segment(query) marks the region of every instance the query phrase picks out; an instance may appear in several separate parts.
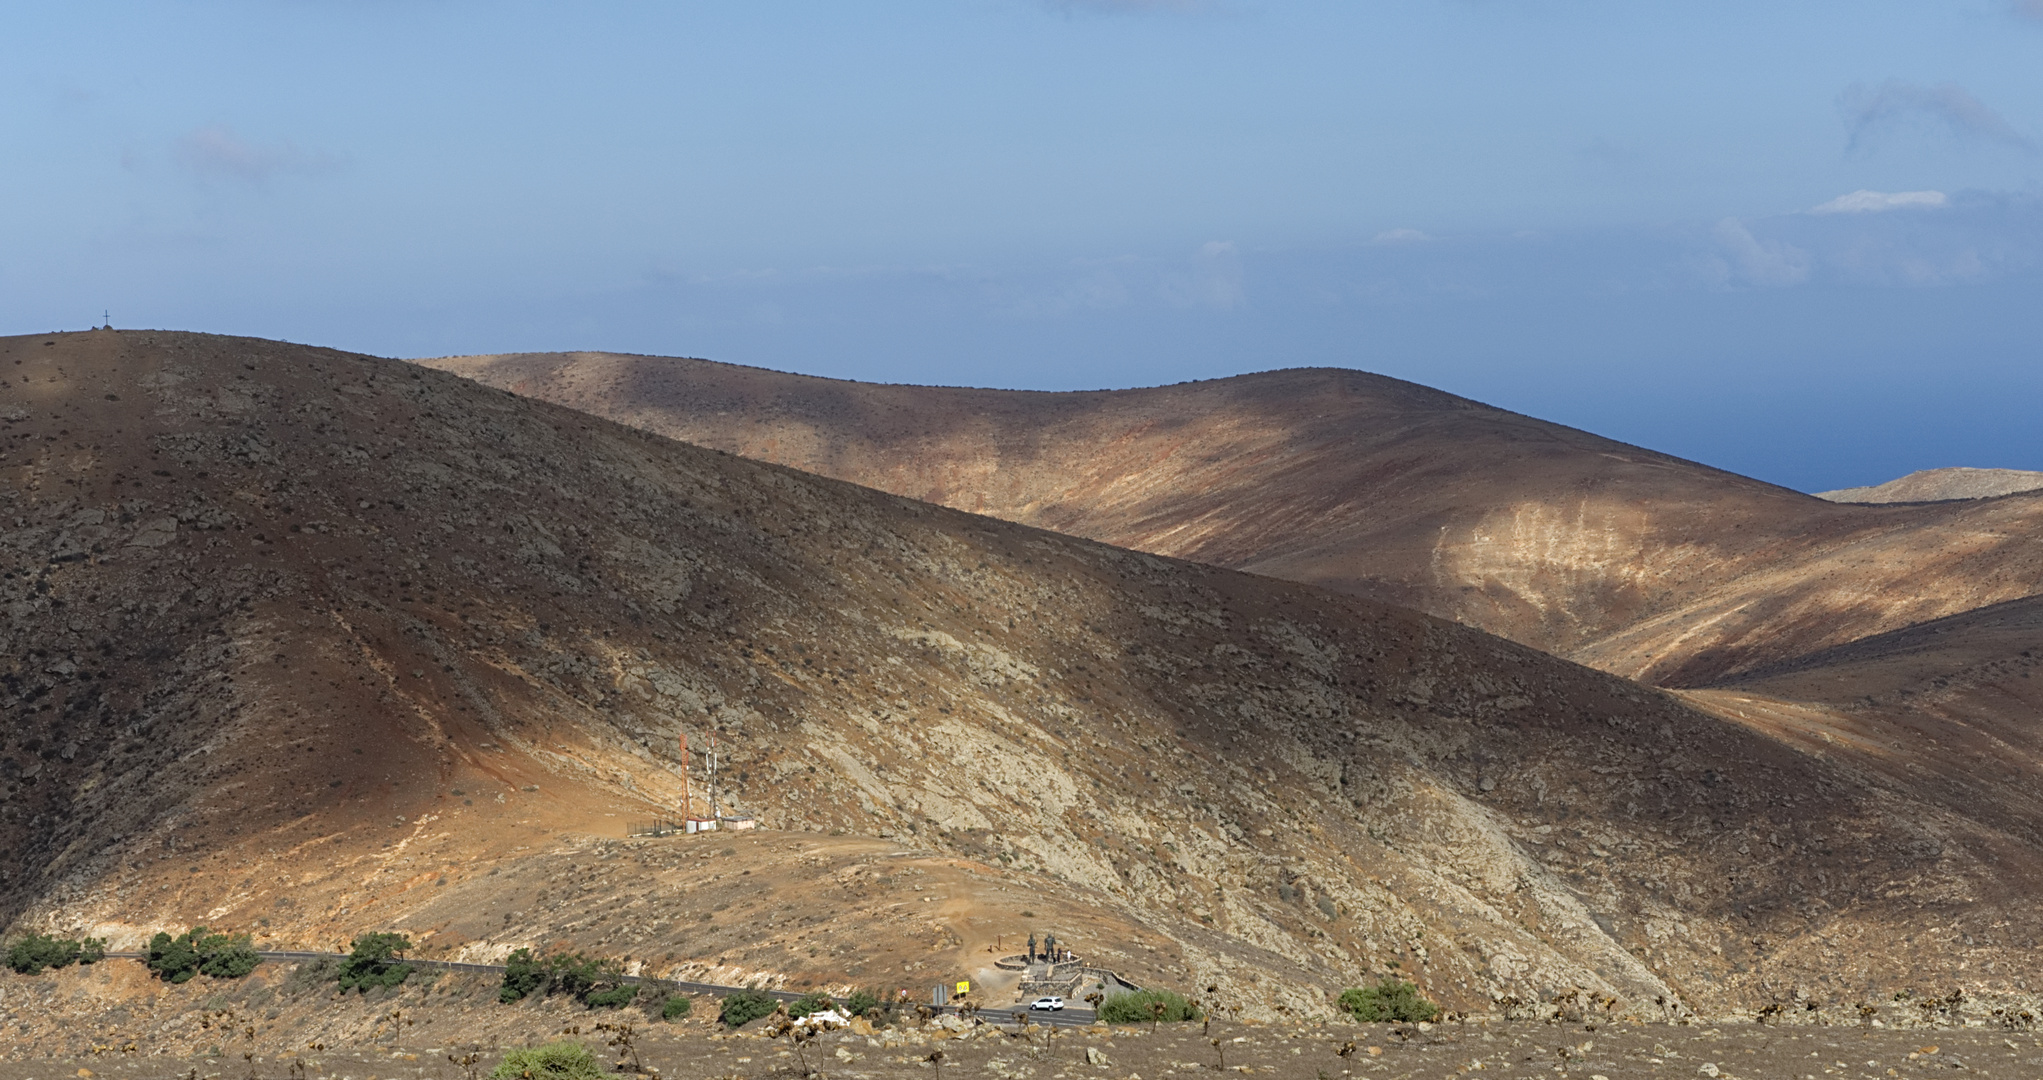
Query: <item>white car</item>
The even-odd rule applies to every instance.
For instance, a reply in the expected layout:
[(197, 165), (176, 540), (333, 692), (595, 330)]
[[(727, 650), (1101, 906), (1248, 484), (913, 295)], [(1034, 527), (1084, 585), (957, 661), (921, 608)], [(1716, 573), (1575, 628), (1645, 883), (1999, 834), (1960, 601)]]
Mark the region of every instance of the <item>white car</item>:
[(1065, 1007), (1065, 1003), (1063, 998), (1059, 996), (1046, 996), (1035, 1000), (1030, 1006), (1030, 1011), (1062, 1011)]

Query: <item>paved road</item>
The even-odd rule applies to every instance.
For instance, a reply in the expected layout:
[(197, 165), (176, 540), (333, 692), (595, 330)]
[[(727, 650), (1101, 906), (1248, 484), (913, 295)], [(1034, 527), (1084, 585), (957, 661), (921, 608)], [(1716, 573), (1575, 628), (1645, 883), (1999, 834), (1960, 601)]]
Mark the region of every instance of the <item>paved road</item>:
[[(1086, 1026), (1094, 1023), (1094, 1013), (1091, 1009), (1071, 1008), (1055, 1012), (1030, 1012), (1025, 1004), (1002, 1009), (986, 1008), (978, 1014), (990, 1023), (1017, 1023), (1030, 1021), (1047, 1026), (1066, 1027)], [(628, 984), (652, 983), (688, 993), (722, 996), (747, 988), (669, 979), (629, 976), (621, 980)], [(503, 965), (482, 964), (406, 958), (404, 962), (423, 969), (482, 974), (501, 974), (505, 969)], [(258, 955), (267, 961), (303, 962), (345, 959), (348, 954), (327, 952), (258, 950)], [(792, 1002), (804, 997), (804, 993), (781, 991), (764, 991), (778, 1000)], [(106, 958), (143, 959), (145, 954), (138, 951), (109, 951)], [(957, 1006), (945, 1006), (934, 1009), (939, 1013), (955, 1013)]]
[(1095, 1020), (1095, 1013), (1092, 1009), (1068, 1007), (1060, 1011), (1031, 1011), (1027, 1005), (1017, 1005), (1010, 1008), (999, 1009), (987, 1008), (980, 1012), (980, 1016), (994, 1023), (1012, 1023), (1031, 1022), (1052, 1027), (1077, 1027), (1091, 1025)]

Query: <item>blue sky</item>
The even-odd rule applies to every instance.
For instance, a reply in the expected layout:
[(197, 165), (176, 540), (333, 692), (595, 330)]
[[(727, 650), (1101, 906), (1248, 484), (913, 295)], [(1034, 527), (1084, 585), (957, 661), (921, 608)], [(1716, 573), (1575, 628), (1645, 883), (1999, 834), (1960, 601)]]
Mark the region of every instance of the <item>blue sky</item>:
[(12, 4), (0, 62), (0, 333), (84, 326), (111, 308), (115, 324), (254, 334), (398, 356), (570, 347), (693, 355), (852, 378), (1050, 388), (1136, 385), (1311, 363), (1377, 370), (1804, 489), (1870, 482), (1940, 464), (2043, 468), (2043, 0), (1670, 4), (1525, 0), (1293, 3), (1246, 0), (937, 0), (882, 3), (467, 3), (427, 0)]

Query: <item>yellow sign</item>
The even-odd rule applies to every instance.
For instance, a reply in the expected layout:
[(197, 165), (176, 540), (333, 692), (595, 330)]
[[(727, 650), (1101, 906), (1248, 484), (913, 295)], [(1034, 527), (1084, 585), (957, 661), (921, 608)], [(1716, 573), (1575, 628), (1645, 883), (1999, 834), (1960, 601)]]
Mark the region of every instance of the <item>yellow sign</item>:
[(969, 981), (959, 981), (956, 985), (956, 995), (965, 995), (969, 993), (970, 986)]

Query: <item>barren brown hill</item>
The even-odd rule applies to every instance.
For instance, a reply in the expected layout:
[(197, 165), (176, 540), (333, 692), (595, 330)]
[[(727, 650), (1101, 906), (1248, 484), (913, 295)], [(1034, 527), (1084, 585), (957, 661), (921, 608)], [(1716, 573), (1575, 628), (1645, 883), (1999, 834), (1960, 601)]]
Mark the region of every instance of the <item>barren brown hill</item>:
[(1817, 497), (1833, 502), (1864, 503), (1931, 502), (1987, 498), (2043, 489), (2043, 472), (2021, 470), (1952, 467), (1918, 471), (1878, 485), (1841, 489), (1816, 493)]
[(2043, 578), (2043, 496), (1960, 507), (1848, 507), (1394, 379), (1341, 369), (1292, 370), (1148, 389), (1084, 393), (1045, 393), (859, 384), (695, 360), (585, 353), (456, 357), (426, 363), (488, 383), (688, 441), (942, 504), (1133, 548), (1314, 584), (1417, 608), (1615, 672), (1669, 686), (1693, 686), (1891, 629), (2038, 592)]
[(1948, 805), (1960, 806), (2034, 842), (2043, 842), (2043, 676), (2043, 598), (2028, 598), (1929, 622), (1845, 645), (1688, 695), (1704, 706), (1801, 744), (1813, 752), (1849, 755), (1860, 767), (1898, 779)]
[[(491, 957), (520, 945), (567, 945), (631, 957), (647, 971), (800, 984), (924, 987), (983, 966), (998, 936), (1050, 929), (1138, 982), (1193, 987), (1214, 981), (1237, 1001), (1323, 1012), (1328, 994), (1394, 964), (1451, 1005), (1479, 1008), (1580, 986), (1652, 1016), (1661, 998), (1729, 1010), (1796, 988), (1832, 1004), (1909, 985), (2017, 995), (2036, 977), (2038, 851), (2026, 834), (1916, 795), (1907, 784), (1748, 730), (1658, 692), (1455, 624), (1365, 599), (1072, 539), (686, 445), (409, 364), (245, 338), (100, 331), (0, 340), (0, 718), (0, 914), (14, 926), (92, 931), (132, 946), (149, 930), (201, 920), (279, 945), (329, 946), (362, 929), (411, 931), (433, 955)], [(623, 820), (677, 804), (676, 735), (719, 730), (730, 795), (765, 827), (744, 839), (620, 843)]]

